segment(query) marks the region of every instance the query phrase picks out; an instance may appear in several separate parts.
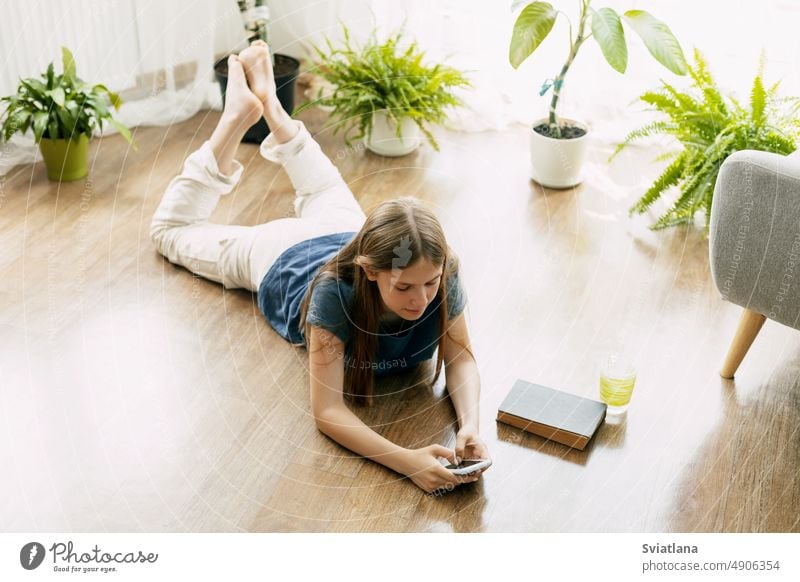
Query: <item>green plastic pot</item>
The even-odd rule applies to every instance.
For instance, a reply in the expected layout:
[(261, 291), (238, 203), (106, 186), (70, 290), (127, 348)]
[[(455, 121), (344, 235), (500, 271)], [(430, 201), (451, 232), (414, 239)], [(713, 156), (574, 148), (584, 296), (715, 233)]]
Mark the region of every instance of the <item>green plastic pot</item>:
[(48, 179), (52, 181), (73, 181), (85, 177), (88, 173), (88, 151), (89, 139), (86, 134), (81, 134), (74, 139), (52, 139), (42, 138), (39, 145), (46, 167)]

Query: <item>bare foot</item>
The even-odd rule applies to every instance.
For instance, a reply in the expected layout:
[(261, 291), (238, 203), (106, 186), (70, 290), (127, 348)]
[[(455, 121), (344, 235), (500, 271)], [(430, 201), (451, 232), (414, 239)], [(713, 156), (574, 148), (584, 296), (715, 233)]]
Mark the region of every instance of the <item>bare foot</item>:
[(248, 83), (253, 93), (265, 104), (276, 97), (276, 87), (271, 58), (267, 44), (261, 40), (257, 40), (239, 54), (239, 59), (242, 63), (245, 71)]
[(263, 114), (263, 107), (261, 101), (248, 87), (242, 64), (236, 55), (231, 55), (228, 59), (228, 77), (226, 91), (225, 105), (223, 113), (223, 120), (244, 128), (248, 128), (257, 123)]

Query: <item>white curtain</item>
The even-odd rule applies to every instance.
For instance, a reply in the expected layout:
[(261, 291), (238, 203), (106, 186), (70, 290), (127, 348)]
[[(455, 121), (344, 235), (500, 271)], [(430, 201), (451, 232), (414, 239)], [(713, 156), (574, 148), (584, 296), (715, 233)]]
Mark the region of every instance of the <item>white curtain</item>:
[[(21, 0), (4, 3), (0, 26), (0, 95), (13, 93), (19, 76), (32, 76), (44, 71), (49, 60), (59, 61), (62, 43), (74, 51), (80, 75), (88, 81), (104, 82), (116, 91), (138, 86), (117, 116), (125, 123), (166, 125), (184, 120), (205, 107), (219, 108), (220, 98), (211, 73), (214, 57), (243, 46), (242, 23), (235, 0), (67, 0), (61, 1)], [(550, 95), (538, 96), (543, 81), (554, 76), (564, 61), (568, 46), (567, 20), (561, 15), (550, 35), (531, 58), (516, 71), (509, 66), (507, 55), (512, 26), (511, 0), (270, 0), (270, 43), (275, 51), (306, 58), (310, 41), (320, 43), (325, 35), (335, 40), (341, 37), (340, 21), (348, 26), (356, 38), (365, 38), (374, 26), (385, 35), (403, 25), (408, 36), (416, 38), (431, 60), (443, 61), (468, 71), (475, 89), (461, 93), (467, 106), (451, 115), (452, 128), (470, 131), (503, 128), (515, 123), (529, 124), (546, 113)], [(767, 56), (767, 80), (782, 80), (782, 95), (800, 95), (800, 37), (795, 33), (800, 17), (800, 1), (774, 0), (745, 4), (721, 0), (604, 0), (594, 5), (614, 7), (619, 12), (634, 8), (647, 10), (670, 25), (689, 58), (695, 46), (703, 51), (720, 85), (746, 100), (762, 49)], [(592, 125), (596, 139), (614, 142), (650, 118), (635, 98), (664, 79), (683, 87), (688, 82), (656, 64), (636, 35), (628, 29), (629, 67), (624, 76), (609, 68), (593, 40), (584, 45), (566, 79), (560, 107), (562, 115), (584, 119)], [(0, 152), (0, 176), (14, 163), (31, 161), (34, 148), (4, 146)], [(574, 22), (577, 18), (579, 0), (550, 0)], [(15, 144), (31, 145), (31, 138), (15, 138)]]
[[(69, 47), (75, 58), (79, 77), (91, 83), (103, 83), (113, 91), (121, 93), (125, 102), (115, 117), (130, 127), (141, 125), (167, 125), (185, 120), (204, 108), (221, 108), (221, 96), (213, 74), (214, 57), (243, 47), (245, 38), (241, 15), (235, 0), (194, 0), (183, 2), (171, 0), (70, 0), (17, 0), (3, 3), (0, 27), (0, 95), (14, 94), (20, 77), (37, 77), (45, 71), (49, 62), (53, 61), (57, 72), (61, 71), (61, 46)], [(0, 148), (0, 176), (17, 163), (29, 163), (37, 159), (38, 151), (30, 135), (18, 136)], [(106, 124), (106, 133), (112, 133), (114, 128)]]

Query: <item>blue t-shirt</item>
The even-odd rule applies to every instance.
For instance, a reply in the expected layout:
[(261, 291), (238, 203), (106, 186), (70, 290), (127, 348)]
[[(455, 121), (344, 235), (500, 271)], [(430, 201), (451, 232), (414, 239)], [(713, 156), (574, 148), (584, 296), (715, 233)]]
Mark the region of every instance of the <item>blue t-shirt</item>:
[[(307, 291), (319, 269), (355, 236), (354, 232), (321, 236), (301, 242), (284, 251), (266, 274), (259, 287), (257, 297), (259, 307), (269, 323), (283, 337), (294, 344), (305, 344), (305, 337), (300, 325), (300, 309)], [(432, 357), (439, 343), (438, 326), (440, 301), (437, 297), (428, 306), (423, 314), (415, 321), (404, 320), (398, 324), (380, 323), (378, 333), (377, 357), (369, 364), (376, 375), (400, 372)], [(317, 284), (310, 300), (307, 320), (309, 324), (330, 331), (345, 344), (345, 365), (363, 365), (352, 362), (349, 342), (353, 329), (352, 319), (350, 315), (353, 297), (352, 285), (342, 280), (324, 279)], [(449, 319), (458, 316), (465, 308), (466, 298), (457, 273), (448, 276), (447, 298)]]

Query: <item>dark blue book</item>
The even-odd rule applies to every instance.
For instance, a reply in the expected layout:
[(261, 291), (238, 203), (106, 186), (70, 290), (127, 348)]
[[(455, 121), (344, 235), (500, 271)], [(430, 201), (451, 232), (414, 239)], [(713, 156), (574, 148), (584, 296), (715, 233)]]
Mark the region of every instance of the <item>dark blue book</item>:
[(521, 380), (517, 380), (499, 408), (497, 416), (498, 421), (580, 450), (584, 449), (606, 416), (607, 404)]

